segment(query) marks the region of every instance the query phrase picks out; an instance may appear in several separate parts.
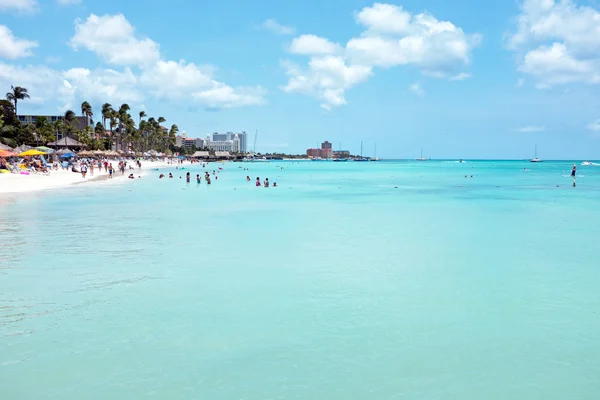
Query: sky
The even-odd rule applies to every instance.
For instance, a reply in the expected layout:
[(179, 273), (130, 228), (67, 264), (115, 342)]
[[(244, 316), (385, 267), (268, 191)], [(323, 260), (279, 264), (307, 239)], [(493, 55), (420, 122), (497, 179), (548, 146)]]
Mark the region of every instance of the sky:
[(600, 0), (453, 0), (409, 0), (381, 3), (359, 0), (218, 0), (183, 0), (132, 2), (117, 0), (0, 0), (0, 94), (9, 90), (11, 85), (27, 87), (32, 98), (19, 103), (19, 114), (59, 114), (70, 108), (79, 114), (81, 101), (90, 101), (98, 119), (102, 103), (129, 104), (135, 117), (141, 109), (150, 116), (167, 118), (166, 126), (175, 123), (190, 137), (204, 137), (211, 132), (248, 131), (251, 144), (258, 129), (256, 151), (300, 153), (326, 140), (357, 155), (363, 142), (363, 155), (387, 158), (417, 158), (422, 150), (426, 158), (531, 159), (536, 143), (539, 157), (546, 159), (600, 159)]

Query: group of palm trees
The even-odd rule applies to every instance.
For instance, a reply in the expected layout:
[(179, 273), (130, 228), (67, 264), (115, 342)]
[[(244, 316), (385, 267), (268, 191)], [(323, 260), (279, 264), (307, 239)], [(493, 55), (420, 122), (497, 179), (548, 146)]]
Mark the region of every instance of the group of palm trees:
[[(86, 123), (82, 124), (78, 123), (75, 111), (67, 110), (62, 117), (52, 123), (45, 117), (37, 117), (34, 123), (23, 126), (15, 126), (14, 129), (24, 130), (24, 134), (14, 135), (14, 139), (7, 139), (13, 141), (18, 145), (34, 143), (18, 143), (21, 137), (21, 142), (34, 141), (38, 144), (51, 142), (58, 139), (58, 135), (68, 136), (86, 145), (88, 149), (96, 150), (139, 151), (147, 151), (152, 149), (167, 153), (174, 147), (179, 129), (175, 123), (168, 129), (161, 126), (166, 120), (162, 117), (145, 119), (148, 115), (143, 111), (139, 111), (139, 118), (137, 126), (130, 113), (130, 106), (124, 103), (117, 110), (109, 103), (104, 103), (101, 110), (102, 122), (97, 122), (93, 128)], [(27, 88), (17, 86), (11, 86), (11, 91), (6, 94), (6, 99), (14, 105), (14, 112), (17, 116), (18, 101), (30, 98)], [(81, 115), (93, 121), (94, 114), (90, 102), (84, 101), (81, 105)], [(10, 131), (0, 125), (0, 139), (3, 139), (1, 131)], [(3, 118), (0, 114), (0, 124)]]

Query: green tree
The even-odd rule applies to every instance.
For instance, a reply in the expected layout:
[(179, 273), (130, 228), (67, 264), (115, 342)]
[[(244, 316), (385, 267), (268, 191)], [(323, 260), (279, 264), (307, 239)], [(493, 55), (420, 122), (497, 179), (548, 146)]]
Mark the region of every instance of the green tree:
[(73, 134), (75, 130), (72, 123), (76, 121), (76, 114), (71, 110), (67, 110), (63, 116), (64, 128), (67, 134), (64, 135), (65, 143), (66, 145), (66, 137), (69, 135), (73, 135)]
[(17, 86), (15, 87), (11, 85), (11, 91), (6, 94), (6, 96), (7, 100), (12, 101), (14, 104), (15, 114), (17, 114), (18, 110), (17, 108), (18, 100), (22, 100), (30, 98), (30, 96), (27, 89), (23, 87)]
[(89, 102), (85, 101), (81, 104), (81, 108), (82, 116), (85, 116), (91, 118), (93, 117), (93, 114), (92, 107)]
[(58, 142), (58, 140), (59, 134), (63, 132), (64, 131), (64, 127), (65, 125), (61, 118), (52, 124), (56, 137), (56, 142)]
[(173, 124), (170, 129), (169, 131), (168, 138), (168, 147), (174, 146), (176, 143), (176, 137), (179, 131), (179, 129), (177, 125), (175, 124)]
[(10, 125), (16, 127), (20, 124), (20, 122), (17, 117), (15, 111), (14, 104), (8, 100), (0, 99), (0, 114), (2, 114), (2, 118), (5, 125)]
[(113, 111), (112, 106), (110, 103), (104, 103), (102, 106), (102, 112), (101, 110), (102, 118), (102, 123), (104, 127), (105, 132), (106, 130), (106, 120), (110, 120), (112, 111)]
[(54, 140), (54, 135), (53, 128), (49, 121), (47, 117), (37, 116), (34, 124), (36, 135), (36, 140), (43, 142), (44, 145)]
[(146, 112), (144, 111), (140, 111), (139, 114), (139, 119), (140, 125), (142, 120), (142, 119), (147, 116)]

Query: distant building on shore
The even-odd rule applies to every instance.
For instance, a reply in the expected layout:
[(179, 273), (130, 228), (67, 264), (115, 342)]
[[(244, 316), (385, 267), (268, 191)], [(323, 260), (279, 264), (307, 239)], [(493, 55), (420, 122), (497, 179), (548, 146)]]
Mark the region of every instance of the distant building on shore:
[(217, 151), (223, 151), (235, 153), (245, 153), (247, 150), (247, 136), (246, 132), (236, 133), (232, 132), (228, 132), (223, 134), (217, 133), (213, 133), (212, 138), (208, 134), (205, 142), (207, 147), (212, 150)]
[(214, 132), (212, 136), (212, 142), (220, 142), (217, 146), (223, 147), (223, 146), (227, 147), (227, 142), (231, 142), (230, 145), (234, 147), (234, 140), (237, 135), (239, 143), (237, 146), (238, 150), (221, 150), (224, 151), (228, 151), (246, 153), (247, 151), (247, 133), (244, 131), (241, 132), (237, 133), (233, 132), (221, 133)]
[(205, 147), (205, 143), (204, 139), (200, 138), (188, 138), (185, 133), (182, 135), (177, 135), (176, 137), (176, 141), (175, 145), (178, 147), (190, 148), (195, 147), (198, 149), (203, 148)]
[[(23, 124), (35, 124), (37, 118), (41, 118), (45, 117), (51, 125), (58, 120), (63, 120), (65, 116), (61, 115), (18, 115), (17, 117), (19, 121)], [(76, 116), (75, 121), (73, 126), (80, 130), (82, 130), (86, 127), (94, 128), (94, 123), (92, 118), (87, 116)]]
[(350, 156), (350, 151), (346, 150), (337, 150), (333, 151), (333, 157), (336, 158), (349, 158)]
[(321, 144), (321, 148), (310, 148), (306, 150), (306, 155), (311, 158), (320, 158), (327, 159), (332, 158), (333, 154), (332, 149), (332, 145), (329, 141), (325, 141)]

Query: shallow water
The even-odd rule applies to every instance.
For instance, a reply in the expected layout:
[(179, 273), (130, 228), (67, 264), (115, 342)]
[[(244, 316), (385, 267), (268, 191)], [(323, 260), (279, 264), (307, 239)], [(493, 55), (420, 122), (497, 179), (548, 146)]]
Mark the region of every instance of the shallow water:
[[(59, 191), (0, 197), (0, 383), (3, 399), (125, 399), (150, 397), (174, 399), (387, 399), (410, 398), (435, 399), (596, 399), (600, 390), (599, 303), (600, 167), (579, 167), (576, 189), (568, 176), (572, 162), (531, 163), (498, 161), (456, 163), (451, 161), (358, 163), (282, 162), (227, 164), (211, 186), (185, 183), (178, 175), (202, 173), (197, 165), (176, 173), (176, 179), (159, 181), (155, 170), (142, 179), (109, 186), (82, 185)], [(278, 188), (254, 188), (256, 175), (278, 183)]]

